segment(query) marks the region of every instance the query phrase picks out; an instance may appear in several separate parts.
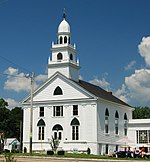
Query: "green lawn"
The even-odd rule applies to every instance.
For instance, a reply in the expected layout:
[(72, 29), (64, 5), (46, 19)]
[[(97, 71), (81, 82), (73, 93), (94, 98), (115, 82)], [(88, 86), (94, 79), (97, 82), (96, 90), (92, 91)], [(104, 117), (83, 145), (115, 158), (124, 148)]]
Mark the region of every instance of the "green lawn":
[[(56, 155), (58, 154), (52, 155), (48, 155), (45, 153), (32, 153), (32, 156), (39, 156), (54, 157), (59, 157), (64, 158), (62, 157), (67, 158), (78, 158), (93, 159), (114, 159), (119, 161), (120, 160), (133, 160), (131, 159), (136, 160), (140, 160), (138, 161), (143, 160), (150, 160), (150, 159), (145, 159), (141, 158), (137, 159), (129, 158), (118, 158), (105, 156), (99, 155), (94, 155), (90, 154), (90, 155), (85, 154), (73, 153), (65, 153), (65, 155)], [(28, 153), (15, 153), (11, 154), (13, 158), (14, 155), (15, 156), (30, 156), (30, 154)], [(3, 162), (1, 159), (0, 162)]]

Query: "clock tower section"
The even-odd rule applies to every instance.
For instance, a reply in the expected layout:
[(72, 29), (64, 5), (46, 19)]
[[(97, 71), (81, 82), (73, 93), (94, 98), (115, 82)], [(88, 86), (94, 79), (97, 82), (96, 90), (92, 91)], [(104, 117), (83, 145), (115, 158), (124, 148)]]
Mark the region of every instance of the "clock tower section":
[(52, 49), (51, 47), (52, 54), (52, 58), (49, 57), (48, 62), (48, 78), (50, 77), (57, 72), (59, 72), (67, 77), (68, 78), (77, 81), (79, 80), (79, 62), (76, 57), (76, 48), (75, 44), (73, 45), (71, 45), (71, 39), (70, 26), (66, 20), (66, 16), (64, 13), (63, 18), (63, 19), (59, 25), (58, 28), (57, 42), (55, 45), (53, 41), (52, 44)]

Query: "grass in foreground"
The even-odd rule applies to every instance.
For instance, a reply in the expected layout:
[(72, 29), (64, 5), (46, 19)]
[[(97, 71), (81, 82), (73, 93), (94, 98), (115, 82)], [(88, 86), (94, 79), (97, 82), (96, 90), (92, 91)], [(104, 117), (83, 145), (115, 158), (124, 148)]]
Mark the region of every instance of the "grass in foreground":
[[(72, 153), (65, 153), (65, 155), (58, 155), (56, 154), (52, 155), (48, 155), (45, 153), (34, 153), (33, 151), (32, 156), (39, 156), (48, 157), (52, 157), (67, 158), (78, 158), (93, 159), (114, 159), (119, 161), (120, 160), (140, 160), (138, 161), (143, 160), (141, 161), (146, 160), (148, 160), (149, 162), (150, 159), (136, 158), (138, 159), (128, 158), (119, 158), (111, 157), (100, 155), (96, 155), (88, 154), (90, 155), (86, 154)], [(28, 153), (14, 153), (10, 155), (14, 156), (30, 156), (30, 154)], [(0, 161), (0, 162), (4, 162), (2, 161)]]

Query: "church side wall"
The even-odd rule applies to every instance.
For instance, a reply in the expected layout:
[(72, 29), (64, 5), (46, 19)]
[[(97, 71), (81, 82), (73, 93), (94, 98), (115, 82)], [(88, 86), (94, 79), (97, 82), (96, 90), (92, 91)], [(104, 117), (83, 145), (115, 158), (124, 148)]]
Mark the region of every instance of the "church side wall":
[[(108, 145), (108, 152), (111, 153), (116, 149), (116, 145), (118, 145), (119, 144), (115, 142), (124, 136), (124, 115), (126, 112), (128, 120), (129, 119), (131, 119), (132, 111), (128, 109), (123, 108), (120, 106), (113, 104), (100, 101), (102, 102), (98, 102), (97, 116), (98, 124), (98, 132), (97, 137), (98, 135), (97, 141), (98, 139), (99, 154), (105, 154), (106, 152), (106, 145)], [(109, 113), (108, 126), (109, 131), (106, 135), (105, 130), (105, 114), (106, 108), (108, 109)], [(115, 114), (117, 110), (119, 115), (119, 121), (118, 119), (119, 125), (118, 127), (119, 131), (118, 135), (115, 134)]]

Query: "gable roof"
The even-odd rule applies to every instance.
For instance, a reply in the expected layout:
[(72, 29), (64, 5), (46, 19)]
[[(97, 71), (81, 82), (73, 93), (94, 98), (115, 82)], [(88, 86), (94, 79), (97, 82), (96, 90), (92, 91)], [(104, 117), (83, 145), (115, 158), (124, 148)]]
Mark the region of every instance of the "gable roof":
[(14, 143), (14, 142), (19, 145), (21, 143), (15, 138), (7, 138), (6, 140), (6, 144), (4, 145), (10, 145)]
[[(45, 81), (45, 83), (44, 83), (34, 91), (34, 94), (38, 93), (41, 89), (43, 89), (45, 85), (49, 83), (50, 81), (51, 80), (57, 76), (60, 76), (69, 81), (70, 80), (71, 82), (76, 84), (88, 93), (99, 98), (109, 101), (119, 104), (130, 107), (133, 107), (129, 105), (123, 101), (113, 95), (112, 96), (112, 92), (109, 92), (105, 90), (100, 87), (85, 81), (81, 80), (78, 81), (78, 82), (71, 79), (69, 79), (65, 76), (59, 72), (56, 72), (56, 73)], [(22, 103), (25, 103), (29, 98), (30, 100), (30, 94), (27, 98), (22, 101)]]
[(80, 82), (73, 81), (75, 82), (82, 87), (91, 93), (100, 98), (116, 103), (126, 106), (133, 107), (129, 105), (113, 95), (112, 96), (112, 92), (109, 92), (105, 90), (100, 87), (84, 81), (80, 80), (78, 81)]

